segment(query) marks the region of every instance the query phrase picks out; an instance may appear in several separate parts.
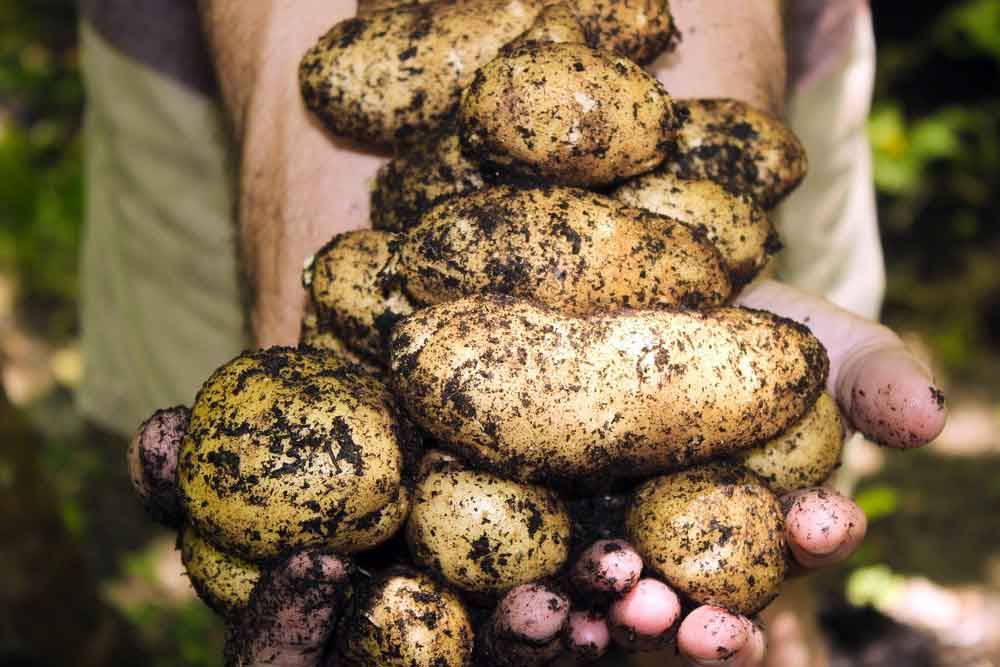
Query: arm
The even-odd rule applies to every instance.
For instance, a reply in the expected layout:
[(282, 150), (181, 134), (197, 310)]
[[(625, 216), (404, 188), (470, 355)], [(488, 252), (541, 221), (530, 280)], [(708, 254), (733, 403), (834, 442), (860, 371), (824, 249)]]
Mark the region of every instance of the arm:
[(235, 140), (239, 171), (238, 219), (243, 253), (252, 295), (251, 313), (253, 332), (259, 346), (296, 343), (305, 297), (299, 279), (304, 260), (337, 233), (368, 225), (369, 182), (385, 158), (343, 141), (335, 140), (312, 120), (301, 101), (296, 68), (302, 55), (331, 25), (354, 14), (355, 3), (348, 0), (312, 0), (257, 2), (234, 0), (199, 0), (202, 21), (213, 55), (224, 104)]
[(751, 0), (736, 2), (729, 0), (672, 0), (670, 4), (677, 25), (682, 34), (682, 41), (674, 53), (661, 56), (650, 68), (674, 98), (713, 97), (732, 97), (779, 115), (783, 112), (786, 87), (786, 65), (781, 0)]

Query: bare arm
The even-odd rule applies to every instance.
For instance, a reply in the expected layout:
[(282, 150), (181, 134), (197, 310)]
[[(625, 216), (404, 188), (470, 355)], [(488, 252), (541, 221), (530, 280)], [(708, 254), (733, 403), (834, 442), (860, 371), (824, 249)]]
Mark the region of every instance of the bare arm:
[(385, 158), (344, 142), (336, 141), (311, 119), (300, 98), (296, 68), (303, 53), (338, 20), (354, 15), (355, 2), (348, 0), (200, 0), (203, 25), (211, 47), (226, 109), (237, 145), (239, 164), (238, 216), (245, 262), (252, 293), (252, 326), (257, 343), (262, 346), (296, 343), (305, 296), (299, 280), (303, 261), (336, 233), (368, 224), (368, 183)]
[(682, 40), (675, 53), (663, 56), (653, 63), (651, 69), (675, 98), (705, 97), (733, 97), (780, 115), (783, 111), (786, 82), (786, 64), (783, 34), (781, 0), (671, 0), (670, 5), (677, 25), (682, 34)]

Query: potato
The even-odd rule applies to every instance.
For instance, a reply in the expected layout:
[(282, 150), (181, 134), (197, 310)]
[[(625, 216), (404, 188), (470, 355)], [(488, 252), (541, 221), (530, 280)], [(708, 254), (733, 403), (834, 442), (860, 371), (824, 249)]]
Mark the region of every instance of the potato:
[(557, 2), (546, 7), (541, 11), (531, 27), (515, 39), (504, 46), (501, 53), (506, 53), (531, 43), (566, 43), (587, 44), (587, 37), (583, 27), (578, 20), (571, 5), (564, 2)]
[(732, 292), (721, 258), (715, 248), (686, 226), (587, 191), (562, 187), (520, 188), (503, 186), (486, 189), (451, 199), (426, 212), (420, 223), (398, 242), (399, 261), (394, 265), (403, 290), (414, 304), (435, 304), (478, 293), (503, 293), (530, 298), (570, 314), (584, 314), (620, 307), (653, 308), (684, 307), (695, 308), (722, 304)]
[(455, 594), (426, 575), (394, 571), (382, 575), (367, 592), (362, 593), (356, 604), (355, 613), (345, 619), (337, 633), (341, 640), (341, 653), (351, 667), (469, 667), (472, 663), (474, 636), (472, 626), (463, 604)]
[(224, 617), (234, 617), (247, 607), (252, 592), (261, 576), (260, 566), (221, 551), (198, 535), (189, 525), (180, 536), (181, 557), (190, 581), (201, 599), (211, 608)]
[(759, 447), (742, 451), (735, 456), (743, 465), (763, 479), (770, 489), (778, 495), (818, 485), (827, 480), (839, 464), (843, 447), (844, 431), (839, 411), (835, 401), (828, 393), (823, 392), (811, 410), (798, 422), (782, 434)]
[(667, 0), (578, 0), (574, 5), (577, 16), (589, 37), (591, 44), (602, 50), (614, 52), (639, 64), (649, 64), (661, 53), (672, 50), (680, 36), (672, 19)]
[(739, 287), (751, 281), (781, 247), (778, 236), (765, 212), (756, 204), (752, 196), (728, 193), (721, 185), (709, 180), (682, 180), (667, 170), (658, 170), (627, 182), (613, 192), (612, 196), (630, 205), (673, 218), (702, 232), (719, 250), (725, 260), (734, 287)]
[(825, 382), (829, 363), (822, 345), (803, 326), (768, 313), (738, 308), (721, 308), (706, 312), (640, 311), (573, 317), (527, 301), (499, 296), (477, 296), (423, 309), (396, 325), (390, 343), (390, 364), (394, 387), (411, 416), (440, 442), (479, 467), (519, 481), (559, 484), (587, 478), (636, 477), (715, 458), (764, 442), (794, 423), (813, 405)]
[(395, 400), (381, 383), (336, 356), (309, 349), (273, 348), (264, 351), (246, 352), (216, 371), (198, 393), (179, 457), (178, 484), (184, 509), (194, 529), (218, 548), (251, 561), (260, 561), (302, 548), (323, 548), (347, 554), (367, 549), (389, 538), (404, 522), (410, 496), (401, 486), (418, 442), (406, 422), (397, 417)]
[(627, 538), (641, 555), (646, 566), (695, 603), (721, 606), (735, 613), (749, 616), (761, 610), (775, 597), (786, 571), (783, 517), (778, 501), (760, 480), (740, 466), (716, 462), (649, 480), (637, 489), (626, 513)]
[(366, 231), (337, 235), (309, 261), (303, 273), (303, 281), (310, 294), (319, 327), (334, 334), (351, 349), (362, 354), (364, 359), (377, 363), (383, 362), (387, 336), (393, 324), (413, 310), (413, 306), (392, 279), (392, 268), (387, 266), (396, 258), (392, 245), (394, 236), (386, 232)]
[(406, 531), (407, 542), (415, 562), (436, 572), (455, 587), (481, 595), (498, 597), (517, 586), (555, 575), (566, 564), (570, 543), (570, 518), (566, 507), (554, 492), (542, 487), (523, 485), (473, 470), (456, 470), (453, 463), (443, 462), (418, 482)]
[(747, 193), (753, 195), (764, 209), (773, 208), (802, 181), (807, 171), (806, 151), (796, 136), (776, 117), (740, 101), (731, 99), (691, 99), (676, 101), (677, 115), (684, 121), (676, 135), (676, 154), (662, 167), (683, 179), (711, 179), (733, 193)]
[(378, 365), (371, 360), (358, 354), (345, 343), (328, 327), (321, 326), (312, 306), (311, 302), (307, 302), (300, 329), (299, 345), (324, 351), (337, 355), (347, 362), (358, 364), (369, 374), (380, 380), (384, 380), (385, 372), (384, 367)]
[(437, 203), (451, 196), (475, 191), (485, 187), (485, 182), (478, 164), (463, 155), (459, 137), (455, 128), (450, 124), (427, 139), (407, 147), (378, 171), (371, 197), (371, 224), (376, 229), (400, 232), (416, 225), (423, 213)]
[(435, 130), (456, 106), (461, 89), (470, 83), (477, 69), (494, 58), (502, 46), (530, 27), (542, 7), (540, 0), (445, 0), (433, 3), (382, 9), (339, 22), (304, 55), (298, 72), (305, 105), (335, 134), (377, 144), (396, 144), (414, 140), (417, 135)]
[(675, 128), (675, 119), (670, 97), (660, 83), (632, 61), (578, 44), (530, 44), (500, 56), (481, 68), (462, 96), (458, 114), (463, 150), (480, 163), (528, 177), (565, 185), (603, 186), (652, 170), (666, 158)]

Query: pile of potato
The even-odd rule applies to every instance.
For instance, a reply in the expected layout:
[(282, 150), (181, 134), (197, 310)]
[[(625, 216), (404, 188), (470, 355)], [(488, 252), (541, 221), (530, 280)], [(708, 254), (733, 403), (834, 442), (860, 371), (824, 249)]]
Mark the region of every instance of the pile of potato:
[(741, 614), (754, 614), (772, 600), (785, 574), (787, 553), (776, 494), (821, 483), (838, 463), (842, 434), (837, 407), (823, 391), (828, 370), (827, 353), (807, 328), (769, 313), (726, 305), (780, 247), (766, 212), (796, 186), (806, 172), (803, 148), (777, 119), (733, 100), (676, 100), (640, 66), (677, 42), (666, 0), (592, 0), (570, 4), (525, 0), (362, 1), (358, 16), (334, 26), (303, 59), (299, 76), (306, 105), (336, 134), (393, 147), (397, 156), (379, 172), (372, 195), (372, 229), (340, 234), (315, 254), (303, 276), (311, 299), (299, 347), (246, 352), (207, 380), (191, 408), (158, 413), (143, 429), (179, 428), (184, 434), (176, 471), (184, 561), (199, 592), (220, 613), (238, 615), (267, 564), (297, 549), (315, 548), (364, 558), (373, 549), (399, 566), (359, 586), (353, 613), (338, 629), (341, 653), (358, 665), (468, 665), (473, 661), (475, 632), (469, 609), (490, 605), (519, 584), (562, 577), (578, 540), (567, 500), (614, 491), (631, 494), (624, 523), (607, 529), (633, 543), (650, 569), (691, 602), (717, 604)]

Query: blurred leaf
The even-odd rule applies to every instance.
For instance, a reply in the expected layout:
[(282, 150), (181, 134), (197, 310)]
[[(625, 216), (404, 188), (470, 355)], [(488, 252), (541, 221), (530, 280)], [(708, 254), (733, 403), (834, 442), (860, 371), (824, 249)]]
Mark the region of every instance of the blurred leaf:
[(870, 605), (877, 608), (884, 605), (899, 593), (904, 583), (903, 577), (894, 574), (888, 566), (879, 564), (860, 568), (851, 573), (848, 577), (846, 585), (846, 599), (855, 606), (863, 606)]
[(865, 514), (870, 522), (892, 515), (897, 509), (899, 505), (899, 495), (895, 489), (886, 485), (870, 486), (856, 494), (855, 501)]
[(978, 52), (989, 55), (1000, 62), (1000, 0), (967, 0), (945, 14), (938, 24), (937, 29), (938, 37), (947, 48), (964, 52)]

